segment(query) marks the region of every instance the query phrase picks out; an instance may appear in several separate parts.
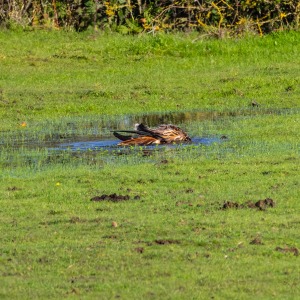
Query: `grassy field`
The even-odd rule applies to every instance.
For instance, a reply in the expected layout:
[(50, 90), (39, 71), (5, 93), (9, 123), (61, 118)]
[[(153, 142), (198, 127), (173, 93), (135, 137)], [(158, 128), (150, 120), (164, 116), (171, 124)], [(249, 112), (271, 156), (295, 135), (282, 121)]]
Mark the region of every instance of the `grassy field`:
[(154, 111), (187, 110), (232, 110), (248, 107), (254, 100), (264, 107), (272, 107), (289, 108), (299, 106), (299, 70), (300, 56), (299, 43), (300, 33), (296, 32), (276, 34), (260, 38), (254, 37), (238, 40), (205, 40), (189, 35), (127, 36), (99, 34), (98, 35), (54, 32), (33, 32), (17, 33), (8, 31), (0, 33), (0, 120), (2, 129), (16, 128), (22, 120), (28, 122), (72, 116), (135, 113)]
[[(234, 40), (203, 40), (194, 35), (124, 36), (86, 33), (42, 32), (7, 32), (0, 32), (0, 231), (0, 299), (9, 299), (237, 299), (296, 299), (300, 297), (299, 252), (299, 212), (300, 206), (299, 143), (300, 121), (299, 32), (293, 32)], [(217, 116), (201, 120), (189, 120), (181, 125), (194, 137), (212, 137), (226, 135), (227, 139), (209, 146), (197, 145), (177, 148), (157, 149), (149, 154), (142, 149), (133, 150), (128, 154), (104, 151), (81, 153), (66, 152), (55, 155), (46, 148), (29, 148), (31, 142), (57, 138), (63, 142), (66, 134), (70, 134), (70, 124), (76, 125), (76, 133), (93, 137), (94, 131), (110, 136), (109, 120), (116, 121), (126, 114), (141, 117), (143, 113), (181, 111), (216, 112)], [(251, 105), (254, 100), (259, 106)]]

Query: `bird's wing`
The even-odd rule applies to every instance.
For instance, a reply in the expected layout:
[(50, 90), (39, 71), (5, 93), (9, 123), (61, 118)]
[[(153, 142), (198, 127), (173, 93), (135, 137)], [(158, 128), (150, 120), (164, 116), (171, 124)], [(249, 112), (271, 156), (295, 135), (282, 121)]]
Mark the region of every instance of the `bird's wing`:
[(135, 130), (119, 130), (117, 131), (113, 131), (113, 133), (116, 137), (120, 138), (117, 136), (121, 136), (123, 135), (119, 135), (118, 132), (131, 133), (141, 136), (148, 136), (159, 139), (163, 139), (164, 138), (160, 135), (151, 131)]
[(122, 141), (126, 141), (132, 139), (132, 136), (122, 135), (115, 131), (114, 130), (113, 135)]
[(160, 139), (157, 139), (153, 137), (147, 136), (139, 136), (141, 137), (134, 138), (120, 142), (118, 145), (121, 146), (144, 146), (156, 144), (160, 144), (161, 143)]

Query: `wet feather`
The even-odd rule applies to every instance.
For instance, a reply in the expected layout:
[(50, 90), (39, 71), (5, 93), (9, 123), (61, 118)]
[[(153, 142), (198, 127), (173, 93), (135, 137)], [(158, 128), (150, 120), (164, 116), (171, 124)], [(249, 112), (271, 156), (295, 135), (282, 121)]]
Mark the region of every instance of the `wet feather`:
[[(134, 145), (143, 145), (164, 144), (168, 144), (182, 142), (190, 142), (191, 140), (187, 133), (178, 127), (174, 125), (170, 124), (163, 124), (155, 128), (150, 128), (142, 123), (135, 125), (135, 130), (126, 130), (114, 131), (113, 134), (123, 142), (117, 144), (121, 146)], [(129, 133), (134, 134), (129, 136), (120, 134), (120, 132)]]

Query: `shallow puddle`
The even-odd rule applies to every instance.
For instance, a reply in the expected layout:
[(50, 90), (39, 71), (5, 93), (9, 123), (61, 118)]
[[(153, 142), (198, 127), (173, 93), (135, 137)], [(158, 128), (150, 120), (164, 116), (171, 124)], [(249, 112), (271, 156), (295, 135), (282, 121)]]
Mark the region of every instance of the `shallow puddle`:
[[(50, 148), (50, 150), (61, 150), (82, 151), (88, 151), (90, 150), (95, 151), (103, 149), (110, 149), (112, 150), (117, 148), (120, 149), (117, 145), (120, 141), (113, 139), (115, 140), (104, 139), (106, 140), (95, 140), (91, 141), (91, 140), (86, 141), (82, 140), (78, 140), (73, 142), (59, 144), (57, 147)], [(192, 142), (190, 143), (175, 144), (152, 146), (143, 146), (143, 148), (151, 149), (155, 148), (168, 147), (175, 147), (189, 145), (209, 145), (213, 143), (221, 142), (222, 138), (213, 137), (211, 138), (205, 137), (207, 138), (192, 138)]]
[[(213, 122), (223, 120), (227, 118), (244, 117), (256, 115), (279, 114), (287, 114), (295, 112), (294, 110), (284, 109), (262, 109), (254, 107), (239, 111), (213, 112), (188, 111), (160, 113), (154, 113), (135, 115), (111, 116), (94, 116), (90, 117), (86, 116), (80, 117), (64, 118), (56, 121), (46, 120), (42, 123), (30, 124), (26, 128), (13, 132), (1, 132), (0, 144), (0, 148), (18, 150), (26, 149), (30, 150), (49, 149), (50, 151), (62, 151), (66, 150), (77, 151), (86, 151), (90, 150), (95, 151), (103, 149), (107, 150), (120, 149), (117, 145), (119, 141), (112, 134), (112, 130), (132, 130), (135, 123), (143, 123), (151, 127), (155, 127), (161, 124), (174, 124), (184, 129), (192, 138), (192, 145), (208, 145), (221, 142), (227, 137), (222, 136), (223, 132), (220, 132), (219, 137), (215, 134), (211, 134), (210, 129), (206, 129), (202, 126), (207, 122)], [(178, 145), (165, 145), (159, 147), (178, 147)], [(188, 144), (182, 144), (179, 146), (190, 145)]]
[[(170, 112), (168, 113), (157, 113), (138, 115), (127, 115), (116, 117), (103, 116), (98, 118), (94, 117), (88, 117), (64, 119), (59, 123), (49, 121), (45, 121), (44, 124), (39, 124), (40, 129), (33, 131), (30, 127), (14, 132), (3, 133), (0, 142), (0, 148), (23, 149), (37, 149), (64, 150), (68, 149), (73, 151), (78, 150), (82, 151), (91, 150), (95, 151), (103, 149), (115, 149), (120, 141), (113, 136), (112, 131), (117, 130), (133, 130), (136, 123), (141, 123), (146, 124), (151, 127), (155, 127), (161, 124), (174, 124), (187, 130), (188, 124), (192, 122), (201, 122), (205, 120), (215, 120), (226, 115), (231, 117), (232, 113), (200, 112)], [(218, 142), (222, 139), (215, 137), (194, 137), (192, 135), (192, 143), (196, 145), (201, 144), (209, 145), (214, 142)]]
[[(254, 118), (258, 116), (299, 114), (299, 109), (288, 109), (278, 110), (249, 108), (239, 111), (218, 113), (214, 112), (177, 112), (136, 115), (110, 116), (94, 116), (68, 117), (57, 120), (46, 120), (42, 122), (32, 123), (15, 131), (0, 132), (0, 168), (5, 167), (13, 168), (25, 166), (37, 170), (49, 165), (66, 164), (80, 165), (82, 163), (101, 167), (105, 164), (128, 163), (138, 163), (142, 161), (166, 161), (175, 156), (190, 157), (199, 157), (199, 155), (209, 157), (222, 157), (228, 154), (237, 153), (237, 155), (245, 155), (245, 148), (252, 152), (270, 151), (268, 144), (260, 143), (254, 145), (252, 141), (245, 146), (246, 141), (244, 138), (239, 145), (239, 137), (235, 136), (232, 130), (233, 124), (238, 118)], [(191, 143), (136, 147), (118, 147), (119, 140), (113, 136), (113, 131), (124, 130), (133, 130), (135, 123), (143, 123), (151, 127), (155, 127), (161, 124), (173, 124), (178, 126), (188, 133), (192, 140)], [(283, 145), (294, 150), (293, 145)], [(236, 151), (240, 146), (240, 152)]]

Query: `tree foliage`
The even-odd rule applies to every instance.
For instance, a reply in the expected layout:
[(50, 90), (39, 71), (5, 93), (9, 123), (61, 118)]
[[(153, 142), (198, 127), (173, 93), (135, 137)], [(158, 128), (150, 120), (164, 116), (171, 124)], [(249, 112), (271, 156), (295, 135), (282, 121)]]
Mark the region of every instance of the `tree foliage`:
[(0, 25), (8, 27), (15, 23), (22, 26), (27, 26), (47, 28), (73, 28), (78, 31), (85, 30), (90, 27), (101, 29), (108, 29), (125, 33), (132, 33), (178, 30), (186, 31), (191, 30), (203, 31), (210, 34), (215, 34), (221, 37), (225, 35), (238, 34), (245, 32), (257, 32), (261, 34), (289, 28), (299, 29), (300, 5), (299, 0), (200, 0), (73, 0), (0, 0)]

